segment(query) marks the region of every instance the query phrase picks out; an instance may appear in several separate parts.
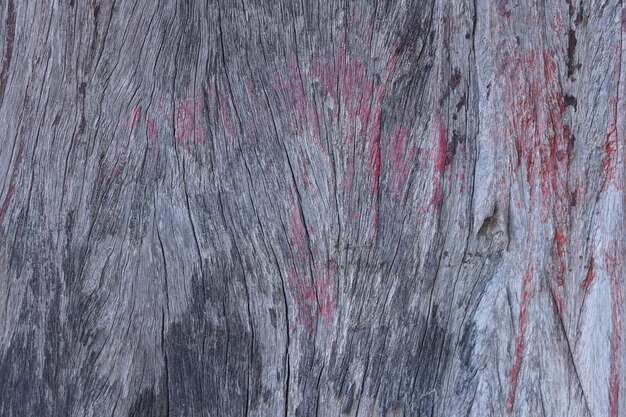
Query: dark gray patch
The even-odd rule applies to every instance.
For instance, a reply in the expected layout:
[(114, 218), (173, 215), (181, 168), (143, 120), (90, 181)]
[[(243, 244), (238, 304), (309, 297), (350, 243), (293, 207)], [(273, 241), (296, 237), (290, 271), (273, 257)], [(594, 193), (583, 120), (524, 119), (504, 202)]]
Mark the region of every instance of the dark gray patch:
[(564, 103), (566, 107), (570, 106), (574, 107), (575, 112), (577, 109), (577, 98), (571, 95), (567, 94), (565, 94), (564, 97)]
[(169, 416), (169, 412), (167, 408), (167, 399), (161, 396), (157, 396), (153, 388), (145, 388), (140, 394), (133, 403), (128, 413), (128, 417), (165, 417)]
[(568, 78), (573, 79), (574, 73), (581, 68), (581, 65), (575, 61), (575, 55), (577, 42), (576, 35), (574, 30), (570, 29), (568, 33), (567, 59), (566, 61), (567, 73)]
[(4, 416), (26, 416), (35, 415), (40, 416), (47, 415), (47, 411), (44, 406), (44, 399), (42, 389), (42, 382), (36, 377), (37, 373), (35, 366), (37, 362), (35, 346), (35, 333), (31, 331), (24, 333), (17, 333), (9, 347), (0, 358), (0, 387), (4, 387), (0, 391), (0, 414)]

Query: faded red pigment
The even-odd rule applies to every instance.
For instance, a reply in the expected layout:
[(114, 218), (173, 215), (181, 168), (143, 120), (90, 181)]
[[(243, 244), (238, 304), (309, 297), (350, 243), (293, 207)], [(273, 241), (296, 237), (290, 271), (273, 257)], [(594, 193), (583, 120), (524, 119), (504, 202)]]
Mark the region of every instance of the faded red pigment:
[(433, 165), (432, 188), (433, 192), (429, 204), (429, 208), (435, 208), (443, 198), (442, 194), (443, 186), (442, 182), (445, 169), (445, 165), (447, 153), (447, 137), (446, 130), (442, 122), (440, 113), (436, 113), (433, 134), (434, 134), (433, 141), (435, 147), (433, 157)]
[(562, 287), (564, 283), (565, 265), (564, 254), (566, 239), (563, 233), (557, 228), (555, 228), (554, 233), (554, 238), (556, 246), (557, 257), (559, 264), (559, 269), (557, 277), (557, 285)]
[(131, 111), (131, 112), (130, 116), (123, 119), (119, 122), (118, 126), (121, 127), (125, 127), (130, 125), (130, 128), (131, 132), (135, 129), (141, 113), (141, 107), (137, 106), (134, 106)]
[(202, 113), (205, 107), (204, 98), (202, 94), (197, 93), (180, 101), (177, 107), (174, 111), (174, 118), (175, 136), (176, 144), (181, 144), (186, 151), (190, 151), (190, 142), (194, 139), (195, 143), (204, 142), (206, 134), (206, 127), (202, 119)]
[[(605, 253), (604, 258), (605, 267), (609, 276), (611, 297), (611, 316), (612, 330), (610, 342), (610, 354), (609, 387), (608, 397), (609, 413), (609, 417), (618, 417), (618, 410), (620, 383), (621, 351), (622, 307), (623, 302), (621, 282), (618, 267), (618, 261), (614, 254)], [(618, 244), (614, 242), (614, 248)]]
[(300, 260), (309, 259), (308, 247), (304, 225), (303, 225), (299, 209), (295, 207), (289, 211), (289, 222), (288, 231), (289, 239), (293, 248), (295, 248), (295, 260)]
[(507, 413), (511, 413), (515, 398), (515, 394), (519, 372), (521, 368), (522, 358), (525, 342), (525, 337), (527, 318), (527, 313), (530, 297), (530, 288), (533, 272), (533, 265), (529, 262), (525, 271), (522, 283), (522, 296), (520, 304), (520, 311), (518, 321), (518, 333), (515, 348), (515, 357), (513, 365), (510, 371), (509, 378), (511, 383), (511, 387), (506, 402), (506, 409)]
[[(520, 50), (514, 53), (496, 70), (496, 81), (504, 84), (504, 91), (516, 91), (520, 94), (509, 94), (504, 97), (505, 112), (507, 121), (503, 133), (513, 138), (517, 160), (512, 165), (518, 169), (524, 163), (531, 202), (537, 196), (541, 204), (537, 209), (532, 204), (529, 208), (529, 216), (533, 217), (537, 211), (545, 227), (552, 233), (557, 262), (555, 274), (555, 287), (551, 288), (556, 314), (561, 315), (564, 307), (562, 292), (567, 268), (566, 250), (568, 239), (566, 233), (569, 216), (571, 198), (568, 187), (570, 143), (571, 134), (569, 126), (565, 122), (565, 104), (560, 84), (557, 64), (548, 50), (540, 52)], [(507, 413), (511, 411), (514, 403), (517, 380), (523, 355), (527, 308), (529, 297), (532, 267), (528, 266), (523, 278), (521, 309), (519, 319), (519, 332), (516, 343), (515, 359), (510, 372), (511, 387), (506, 404)], [(518, 71), (518, 67), (524, 67), (525, 71)]]
[(372, 118), (370, 122), (369, 139), (370, 162), (372, 174), (372, 194), (377, 196), (380, 180), (381, 155), (380, 150), (381, 120), (381, 113), (385, 90), (387, 82), (395, 67), (396, 61), (395, 49), (389, 58), (386, 72), (383, 80), (376, 88), (375, 99), (375, 104), (372, 113)]
[[(316, 265), (315, 256), (311, 257), (309, 253), (309, 246), (304, 225), (298, 208), (294, 207), (289, 213), (288, 237), (294, 253), (288, 252), (287, 257), (292, 258), (295, 266), (288, 269), (289, 292), (296, 307), (296, 322), (304, 327), (307, 331), (311, 330), (315, 318), (320, 314), (327, 322), (332, 320), (335, 304), (333, 297), (333, 284), (331, 273), (335, 271), (328, 265), (321, 269)], [(306, 271), (309, 267), (313, 275), (310, 280), (299, 277), (296, 267), (301, 271)], [(309, 226), (308, 233), (315, 233), (314, 229)]]
[(134, 130), (136, 126), (140, 116), (141, 111), (141, 107), (137, 106), (135, 106), (132, 110), (131, 123), (130, 121), (131, 126), (130, 127), (132, 132)]
[(581, 285), (585, 295), (587, 295), (590, 287), (594, 279), (594, 267), (595, 261), (593, 255), (592, 255), (589, 263), (589, 267), (588, 268), (587, 273)]
[[(357, 136), (365, 141), (368, 157), (368, 169), (371, 175), (371, 190), (373, 195), (378, 195), (382, 163), (381, 152), (381, 113), (387, 85), (396, 65), (396, 54), (394, 49), (389, 53), (386, 66), (380, 79), (368, 70), (362, 58), (358, 55), (341, 48), (337, 51), (334, 61), (329, 63), (322, 62), (318, 56), (312, 59), (312, 74), (319, 79), (324, 99), (333, 106), (333, 115), (337, 120), (342, 142), (350, 146)], [(352, 180), (349, 175), (354, 172), (354, 159), (347, 151), (346, 162), (346, 174), (342, 184), (351, 192)], [(396, 129), (394, 124), (392, 131)]]
[(604, 147), (604, 156), (602, 166), (602, 172), (605, 179), (606, 183), (610, 183), (614, 180), (616, 169), (617, 138), (617, 132), (616, 121), (614, 118), (611, 123), (610, 129), (606, 136)]
[(294, 268), (289, 268), (287, 272), (290, 292), (297, 309), (295, 321), (308, 331), (312, 330), (314, 321), (318, 315), (322, 316), (328, 323), (332, 319), (335, 306), (330, 289), (332, 288), (332, 281), (327, 271), (321, 278), (311, 281), (299, 278)]

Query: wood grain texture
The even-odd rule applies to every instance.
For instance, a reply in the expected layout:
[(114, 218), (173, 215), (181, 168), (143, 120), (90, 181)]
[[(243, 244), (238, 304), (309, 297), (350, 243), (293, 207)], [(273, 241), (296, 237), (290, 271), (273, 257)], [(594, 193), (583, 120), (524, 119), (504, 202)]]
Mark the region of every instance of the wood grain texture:
[(0, 416), (529, 416), (616, 417), (626, 413), (625, 244), (626, 118), (624, 48), (626, 7), (621, 0), (464, 0), (368, 1), (256, 0), (161, 1), (0, 0), (0, 244)]

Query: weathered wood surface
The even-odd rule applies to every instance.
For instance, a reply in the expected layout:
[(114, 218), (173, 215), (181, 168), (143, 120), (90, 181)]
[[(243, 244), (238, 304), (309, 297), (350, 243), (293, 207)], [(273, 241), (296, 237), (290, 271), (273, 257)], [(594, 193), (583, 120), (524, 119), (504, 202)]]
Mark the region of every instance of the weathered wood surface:
[(281, 0), (161, 1), (1, 0), (0, 5), (0, 325), (0, 416), (617, 416), (626, 414), (626, 351), (623, 289), (625, 278), (625, 67), (623, 62), (626, 15), (622, 1), (563, 0), (299, 1)]

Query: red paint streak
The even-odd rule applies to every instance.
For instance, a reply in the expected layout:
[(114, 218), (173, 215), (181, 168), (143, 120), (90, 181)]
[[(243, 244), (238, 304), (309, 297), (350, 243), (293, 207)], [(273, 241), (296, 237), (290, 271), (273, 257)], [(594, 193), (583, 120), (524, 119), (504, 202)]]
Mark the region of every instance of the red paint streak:
[(551, 291), (556, 312), (557, 316), (562, 316), (563, 309), (564, 303), (563, 298), (558, 291), (558, 289), (552, 288)]
[(174, 117), (175, 129), (175, 135), (176, 143), (182, 143), (185, 150), (189, 151), (189, 141), (193, 134), (194, 122), (193, 114), (185, 104), (186, 103), (181, 103), (175, 111)]
[(290, 292), (297, 310), (296, 319), (296, 323), (302, 325), (306, 330), (311, 331), (314, 317), (314, 308), (315, 292), (311, 284), (311, 283), (299, 278), (294, 268), (289, 268), (287, 272)]
[(564, 203), (568, 195), (566, 178), (569, 171), (569, 163), (568, 159), (570, 138), (571, 134), (569, 126), (564, 123), (563, 116), (565, 109), (564, 100), (560, 88), (557, 63), (545, 49), (543, 55), (543, 75), (547, 87), (541, 92), (545, 97), (546, 108), (541, 109), (544, 114), (539, 118), (540, 131), (548, 132), (548, 145), (540, 147), (541, 163), (540, 175), (542, 187), (542, 205), (551, 202), (554, 210), (560, 208), (555, 206), (557, 202)]
[(307, 332), (312, 330), (314, 321), (319, 314), (329, 323), (332, 319), (335, 308), (335, 304), (332, 293), (332, 282), (328, 267), (324, 272), (321, 278), (317, 277), (313, 282), (305, 279), (299, 278), (294, 268), (289, 268), (287, 273), (290, 293), (296, 307), (296, 323), (302, 325)]
[(594, 265), (595, 261), (593, 255), (591, 258), (586, 276), (581, 285), (586, 296), (586, 294), (588, 294), (589, 289), (593, 281), (594, 277)]
[(151, 150), (151, 156), (153, 161), (156, 162), (158, 158), (158, 134), (155, 125), (155, 119), (148, 119), (147, 124), (147, 133)]
[(190, 151), (190, 143), (193, 137), (195, 143), (204, 142), (206, 137), (206, 127), (202, 119), (201, 115), (205, 107), (204, 98), (202, 94), (196, 93), (182, 100), (174, 112), (175, 135), (176, 143), (181, 143), (186, 151)]
[(445, 164), (447, 152), (447, 145), (446, 130), (442, 123), (440, 114), (438, 112), (435, 116), (433, 143), (435, 147), (432, 153), (433, 165), (433, 171), (432, 182), (433, 192), (428, 207), (435, 208), (443, 198), (442, 194), (443, 188), (442, 180), (445, 169)]
[(509, 414), (512, 410), (515, 399), (515, 394), (519, 372), (521, 368), (522, 359), (525, 343), (525, 336), (527, 317), (527, 311), (530, 299), (530, 288), (533, 272), (533, 266), (529, 263), (525, 271), (522, 283), (522, 295), (520, 305), (520, 310), (518, 322), (518, 334), (515, 349), (515, 359), (509, 375), (511, 386), (506, 403), (506, 410)]
[[(381, 83), (377, 86), (374, 101), (374, 107), (370, 124), (369, 136), (370, 162), (372, 177), (372, 194), (377, 196), (380, 180), (381, 157), (380, 150), (381, 120), (381, 113), (384, 97), (386, 84), (394, 70), (396, 62), (396, 53), (394, 48), (391, 53), (388, 60), (385, 76)], [(378, 220), (375, 217), (375, 222)]]
[[(463, 193), (464, 187), (465, 176), (463, 172), (460, 176), (460, 185), (459, 192), (462, 193)], [(519, 202), (518, 203), (519, 205)]]
[(437, 113), (435, 120), (435, 140), (437, 144), (436, 152), (435, 157), (435, 174), (442, 175), (445, 169), (445, 163), (447, 152), (447, 148), (446, 131), (441, 121), (441, 116)]
[(623, 301), (622, 290), (616, 256), (607, 254), (603, 257), (610, 280), (612, 333), (610, 343), (610, 364), (608, 400), (609, 404), (609, 417), (617, 417), (618, 413), (619, 394), (620, 384), (621, 350), (622, 308)]
[(604, 147), (605, 149), (605, 154), (603, 159), (602, 170), (604, 176), (608, 182), (612, 182), (615, 176), (616, 169), (615, 156), (617, 151), (616, 130), (617, 132), (616, 124), (615, 120), (613, 120), (610, 131), (607, 134)]
[(288, 229), (289, 239), (291, 243), (291, 246), (295, 248), (295, 260), (302, 263), (304, 259), (308, 259), (307, 243), (305, 229), (302, 221), (299, 209), (295, 207), (289, 211), (289, 225)]
[(134, 130), (139, 119), (141, 110), (141, 107), (135, 106), (132, 111), (131, 126), (131, 131)]
[[(366, 145), (368, 155), (367, 168), (371, 175), (371, 184), (372, 195), (378, 195), (382, 163), (381, 154), (381, 112), (385, 94), (385, 88), (394, 70), (396, 62), (396, 53), (394, 47), (387, 56), (387, 64), (379, 78), (370, 71), (360, 56), (341, 48), (337, 51), (334, 61), (329, 63), (323, 61), (318, 57), (313, 57), (311, 67), (312, 75), (319, 79), (325, 104), (333, 106), (332, 115), (337, 121), (342, 142), (349, 145), (356, 139), (362, 140)], [(353, 158), (351, 151), (345, 151), (346, 172), (353, 172)], [(345, 179), (342, 185), (351, 185), (351, 179)]]
[[(556, 223), (565, 223), (563, 217), (567, 212), (566, 203), (569, 195), (567, 181), (569, 166), (570, 129), (564, 121), (565, 105), (559, 79), (558, 66), (549, 51), (545, 50), (540, 54), (530, 51), (517, 52), (497, 70), (496, 75), (504, 85), (504, 90), (519, 92), (505, 96), (505, 113), (507, 121), (505, 133), (515, 138), (515, 147), (517, 154), (517, 166), (523, 159), (526, 164), (526, 179), (530, 186), (531, 196), (539, 189), (541, 194), (541, 210), (542, 218), (545, 222), (549, 213), (554, 213)], [(522, 66), (527, 69), (522, 73), (518, 69)]]
[(321, 277), (319, 275), (318, 268), (314, 268), (314, 273), (316, 276), (315, 282), (316, 286), (317, 302), (318, 303), (317, 310), (317, 314), (319, 314), (328, 322), (332, 321), (333, 314), (336, 306), (333, 298), (332, 287), (333, 289), (331, 274), (332, 268), (327, 265), (322, 272)]
[(563, 286), (564, 282), (565, 267), (564, 254), (564, 247), (566, 243), (566, 239), (562, 232), (557, 228), (555, 228), (554, 235), (554, 239), (556, 244), (556, 248), (557, 256), (559, 264), (559, 270), (557, 278), (557, 286)]

